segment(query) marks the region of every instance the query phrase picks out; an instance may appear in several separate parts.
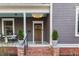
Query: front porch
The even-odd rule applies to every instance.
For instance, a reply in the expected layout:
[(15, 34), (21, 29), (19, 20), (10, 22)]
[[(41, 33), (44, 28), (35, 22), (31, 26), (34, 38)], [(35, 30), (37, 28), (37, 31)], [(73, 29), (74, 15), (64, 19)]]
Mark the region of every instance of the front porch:
[[(40, 13), (42, 14), (38, 13), (25, 13), (24, 18), (22, 13), (0, 13), (0, 40), (1, 44), (5, 44), (3, 45), (10, 43), (16, 44), (14, 43), (18, 44), (19, 43), (18, 40), (20, 39), (17, 38), (19, 30), (22, 30), (24, 34), (24, 36), (23, 40), (29, 41), (28, 42), (28, 44), (47, 44), (45, 45), (50, 44), (50, 39), (49, 41), (50, 37), (49, 34), (50, 36), (50, 31), (49, 27), (50, 29), (50, 24), (49, 13)], [(39, 16), (34, 17), (36, 16), (34, 15), (38, 15), (42, 17), (37, 18), (35, 18)]]
[[(15, 55), (20, 55), (22, 52), (22, 55), (24, 55), (24, 51), (27, 51), (27, 47), (24, 47), (24, 42), (23, 45), (19, 43), (17, 36), (19, 30), (22, 30), (23, 32), (24, 37), (23, 40), (25, 40), (25, 44), (28, 44), (28, 55), (32, 55), (33, 52), (34, 55), (48, 55), (48, 54), (51, 55), (50, 47), (52, 44), (52, 36), (51, 38), (52, 32), (52, 4), (21, 4), (23, 5), (19, 4), (14, 4), (16, 5), (12, 4), (14, 5), (8, 5), (0, 6), (0, 49), (2, 49), (4, 54), (6, 53), (10, 53), (12, 51), (15, 50), (14, 53), (15, 51)], [(34, 54), (34, 51), (36, 51), (36, 53)], [(23, 49), (26, 48), (26, 50)], [(10, 50), (11, 50), (10, 52), (8, 51)], [(40, 51), (41, 53), (41, 54), (39, 53)], [(7, 51), (5, 51), (6, 49)], [(45, 52), (46, 51), (48, 52)]]
[(6, 43), (6, 45), (11, 43), (14, 44), (18, 44), (18, 38), (16, 38), (18, 34), (19, 29), (20, 30), (23, 31), (24, 36), (23, 40), (29, 41), (28, 42), (29, 46), (30, 44), (33, 45), (33, 44), (36, 45), (34, 44), (39, 45), (52, 45), (52, 40), (51, 36), (52, 32), (52, 17), (51, 19), (52, 13), (49, 12), (52, 11), (52, 5), (50, 4), (40, 4), (34, 5), (26, 4), (23, 6), (19, 5), (15, 6), (6, 6), (9, 8), (7, 9), (4, 5), (2, 9), (1, 7), (0, 14), (0, 39), (1, 45), (3, 44), (5, 45)]

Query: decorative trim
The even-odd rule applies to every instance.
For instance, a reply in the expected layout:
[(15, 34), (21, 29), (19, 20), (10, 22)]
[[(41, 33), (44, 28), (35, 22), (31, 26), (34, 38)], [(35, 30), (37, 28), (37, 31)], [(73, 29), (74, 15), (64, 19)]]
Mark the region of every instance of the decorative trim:
[(58, 45), (52, 47), (56, 48), (78, 48), (79, 46), (79, 44), (56, 44)]

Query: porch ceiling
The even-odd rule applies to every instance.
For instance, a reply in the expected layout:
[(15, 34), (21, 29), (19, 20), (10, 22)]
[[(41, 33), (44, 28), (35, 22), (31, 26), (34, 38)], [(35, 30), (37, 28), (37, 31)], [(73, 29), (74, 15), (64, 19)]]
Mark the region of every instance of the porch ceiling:
[[(23, 17), (23, 14), (21, 13), (0, 13), (0, 17)], [(32, 13), (26, 13), (26, 17), (32, 17)], [(45, 17), (47, 14), (45, 12), (43, 17)]]

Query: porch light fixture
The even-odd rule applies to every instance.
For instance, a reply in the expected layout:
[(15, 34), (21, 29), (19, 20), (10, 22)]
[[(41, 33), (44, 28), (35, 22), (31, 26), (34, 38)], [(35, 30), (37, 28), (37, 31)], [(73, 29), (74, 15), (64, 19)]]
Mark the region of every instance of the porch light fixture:
[(34, 13), (33, 15), (32, 13), (32, 17), (37, 18), (41, 18), (45, 15), (41, 13)]

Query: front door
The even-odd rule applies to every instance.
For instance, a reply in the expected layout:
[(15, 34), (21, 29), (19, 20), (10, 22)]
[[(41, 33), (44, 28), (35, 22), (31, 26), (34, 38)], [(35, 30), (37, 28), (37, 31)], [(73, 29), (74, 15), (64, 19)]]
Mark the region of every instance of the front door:
[(34, 33), (35, 42), (37, 43), (41, 43), (42, 35), (41, 37), (42, 33), (42, 24), (34, 24), (34, 28), (35, 34)]
[(38, 21), (34, 23), (34, 27), (33, 31), (35, 32), (33, 32), (34, 38), (34, 42), (35, 44), (39, 44), (43, 43), (43, 22)]

